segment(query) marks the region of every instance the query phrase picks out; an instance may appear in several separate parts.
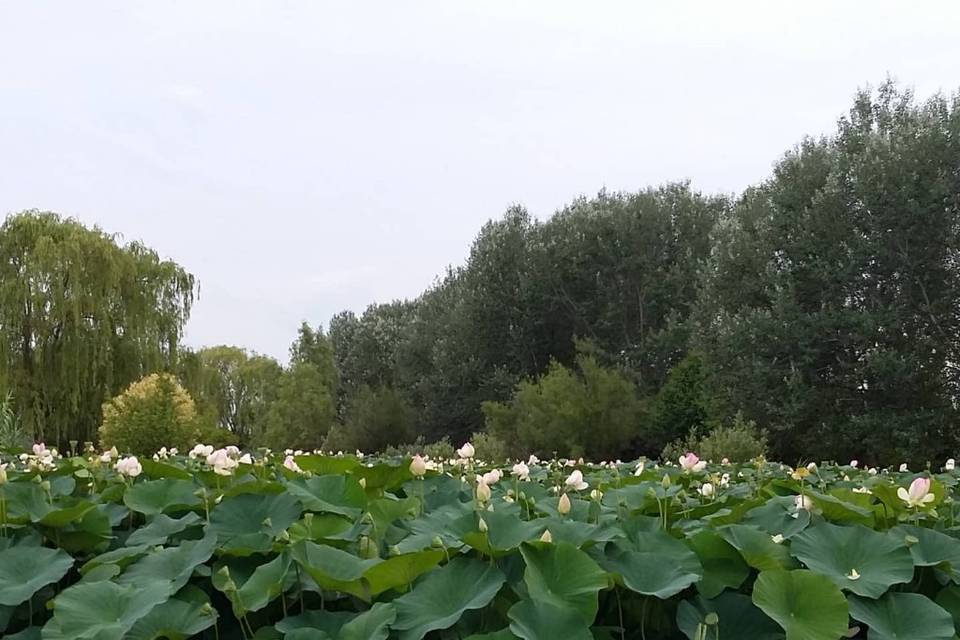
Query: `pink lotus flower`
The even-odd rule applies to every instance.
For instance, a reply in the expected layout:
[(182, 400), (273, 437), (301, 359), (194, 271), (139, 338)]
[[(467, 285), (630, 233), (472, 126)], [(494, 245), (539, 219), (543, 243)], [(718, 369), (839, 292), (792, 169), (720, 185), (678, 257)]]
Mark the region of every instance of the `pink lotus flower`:
[(930, 492), (931, 482), (929, 478), (917, 477), (911, 484), (908, 490), (902, 487), (899, 488), (897, 492), (898, 497), (911, 507), (918, 508), (935, 500), (935, 495)]
[(699, 472), (706, 468), (706, 461), (701, 461), (697, 455), (689, 451), (688, 453), (680, 457), (679, 460), (680, 465), (683, 470), (689, 472)]

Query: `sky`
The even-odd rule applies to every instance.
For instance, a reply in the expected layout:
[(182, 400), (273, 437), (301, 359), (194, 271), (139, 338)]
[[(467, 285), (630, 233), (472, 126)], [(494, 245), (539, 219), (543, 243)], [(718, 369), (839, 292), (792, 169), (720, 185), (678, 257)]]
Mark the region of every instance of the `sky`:
[(859, 88), (893, 77), (922, 96), (960, 90), (960, 1), (938, 1), (672, 2), (461, 1), (98, 1), (0, 0), (0, 215), (33, 208), (56, 211), (130, 240), (141, 240), (196, 275), (201, 289), (185, 334), (190, 346), (233, 344), (283, 359), (301, 321), (326, 325), (335, 312), (418, 295), (451, 265), (462, 264), (481, 224), (519, 203), (543, 220), (575, 197), (686, 180), (702, 192), (736, 193), (768, 176), (775, 161), (806, 135), (830, 133)]

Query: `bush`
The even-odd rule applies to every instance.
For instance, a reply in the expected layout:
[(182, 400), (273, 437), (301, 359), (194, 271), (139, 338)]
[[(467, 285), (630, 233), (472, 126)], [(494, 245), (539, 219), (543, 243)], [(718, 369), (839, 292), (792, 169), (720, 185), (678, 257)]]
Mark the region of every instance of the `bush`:
[(384, 451), (387, 447), (412, 442), (415, 437), (415, 415), (413, 409), (400, 393), (388, 387), (373, 388), (363, 385), (352, 399), (348, 408), (346, 423), (332, 427), (322, 446), (323, 450), (344, 451), (358, 450), (369, 453)]
[(725, 458), (733, 462), (745, 462), (767, 453), (768, 443), (767, 431), (757, 428), (754, 422), (745, 420), (739, 412), (731, 425), (718, 425), (701, 437), (696, 431), (683, 438), (675, 440), (666, 446), (662, 454), (662, 459), (676, 462), (678, 458), (688, 452), (694, 452), (702, 459), (717, 462)]
[(414, 442), (395, 446), (388, 446), (384, 451), (384, 456), (410, 457), (417, 454), (425, 456), (433, 460), (447, 460), (455, 457), (455, 447), (450, 443), (449, 439), (445, 436), (440, 440), (430, 443), (426, 443), (423, 437), (419, 436)]
[(577, 358), (578, 371), (571, 370), (556, 362), (552, 363), (547, 374), (536, 381), (524, 381), (519, 384), (512, 400), (507, 403), (485, 402), (482, 406), (486, 418), (487, 432), (497, 437), (517, 457), (534, 453), (542, 457), (555, 455), (574, 458), (583, 456), (596, 460), (605, 460), (620, 457), (631, 450), (635, 441), (641, 408), (633, 383), (618, 371), (602, 367), (592, 356), (582, 355)]
[(509, 448), (505, 442), (496, 436), (492, 434), (484, 432), (477, 432), (472, 435), (470, 441), (475, 449), (475, 457), (479, 460), (495, 463), (503, 462), (510, 457)]
[(193, 399), (172, 375), (153, 373), (130, 385), (124, 392), (103, 405), (103, 422), (99, 429), (100, 445), (105, 449), (115, 446), (121, 453), (151, 455), (162, 447), (176, 447), (184, 451), (195, 444), (201, 431)]
[(652, 399), (649, 410), (649, 418), (645, 423), (642, 436), (642, 450), (649, 452), (657, 452), (667, 444), (683, 438), (686, 434), (701, 432), (705, 429), (708, 416), (708, 398), (705, 387), (706, 374), (702, 359), (697, 353), (689, 353), (671, 369), (664, 384)]

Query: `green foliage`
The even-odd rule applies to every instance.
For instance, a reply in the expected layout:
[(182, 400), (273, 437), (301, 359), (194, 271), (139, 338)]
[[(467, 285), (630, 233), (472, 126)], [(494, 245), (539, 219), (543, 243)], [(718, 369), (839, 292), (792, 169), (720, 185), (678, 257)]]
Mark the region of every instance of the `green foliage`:
[(545, 376), (535, 382), (525, 381), (518, 385), (513, 399), (508, 403), (487, 402), (482, 406), (487, 419), (487, 431), (502, 442), (509, 443), (517, 454), (528, 451), (547, 456), (553, 454), (577, 458), (583, 456), (599, 459), (616, 458), (637, 435), (640, 406), (634, 385), (619, 372), (602, 367), (592, 356), (580, 356), (577, 362), (579, 371), (574, 371), (554, 362)]
[(427, 443), (423, 436), (419, 436), (411, 443), (403, 444), (395, 446), (387, 446), (382, 454), (387, 457), (411, 457), (414, 455), (421, 455), (436, 460), (447, 460), (456, 457), (455, 452), (456, 448), (446, 437), (434, 442)]
[(774, 453), (788, 459), (810, 456), (910, 462), (916, 464), (953, 454), (960, 445), (956, 401), (960, 372), (956, 366), (960, 331), (960, 269), (955, 258), (960, 247), (960, 173), (960, 99), (936, 96), (921, 104), (889, 81), (874, 91), (862, 91), (832, 138), (806, 139), (777, 164), (772, 179), (746, 192), (718, 230), (699, 305), (696, 345), (703, 351), (717, 391), (731, 413), (741, 408), (747, 417), (769, 428)]
[[(217, 346), (203, 349), (198, 352), (185, 352), (181, 355), (179, 367), (184, 384), (196, 401), (199, 412), (207, 416), (225, 435), (216, 431), (212, 435), (233, 444), (245, 445), (262, 437), (267, 414), (276, 396), (280, 378), (283, 372), (281, 366), (272, 358), (249, 353), (237, 347)], [(204, 435), (202, 441), (213, 445), (212, 437)]]
[(402, 395), (389, 387), (373, 388), (364, 385), (353, 397), (347, 413), (346, 424), (333, 426), (324, 443), (323, 449), (330, 451), (347, 451), (380, 452), (389, 447), (411, 442), (415, 439), (415, 416), (412, 408)]
[(504, 441), (493, 434), (485, 432), (479, 432), (473, 434), (470, 439), (471, 444), (474, 445), (476, 458), (487, 461), (497, 461), (504, 460), (510, 457), (510, 446)]
[(661, 459), (675, 461), (688, 452), (694, 452), (703, 459), (719, 461), (725, 458), (733, 462), (745, 462), (767, 454), (767, 432), (757, 428), (753, 422), (744, 420), (742, 414), (738, 413), (731, 424), (718, 424), (701, 436), (702, 431), (695, 431), (668, 444), (661, 455)]
[(15, 412), (12, 394), (8, 392), (5, 396), (0, 396), (0, 450), (5, 449), (14, 450), (23, 449), (29, 446), (30, 439), (23, 429), (19, 420)]
[(707, 393), (705, 386), (706, 376), (702, 359), (698, 353), (688, 353), (669, 373), (664, 384), (653, 398), (644, 430), (644, 450), (656, 452), (660, 451), (666, 444), (682, 438), (689, 434), (703, 431), (709, 416)]
[(151, 374), (132, 384), (122, 393), (103, 405), (103, 423), (99, 430), (100, 445), (105, 449), (116, 447), (120, 452), (142, 455), (151, 455), (162, 447), (175, 447), (184, 451), (196, 442), (200, 432), (197, 413), (194, 402), (188, 393), (173, 376), (166, 374)]
[(313, 362), (297, 362), (285, 371), (280, 379), (276, 398), (267, 414), (265, 431), (258, 444), (280, 450), (287, 448), (308, 449), (319, 448), (333, 423), (335, 415), (335, 401), (331, 377)]
[(102, 403), (148, 372), (167, 368), (175, 364), (180, 337), (192, 305), (195, 279), (174, 263), (160, 259), (157, 253), (136, 242), (121, 246), (113, 236), (51, 213), (29, 211), (7, 217), (0, 229), (0, 384), (11, 392), (24, 429), (33, 438), (65, 445), (69, 440), (92, 441), (101, 419)]
[[(648, 638), (840, 639), (852, 625), (868, 625), (867, 637), (948, 640), (954, 636), (960, 589), (960, 540), (953, 536), (959, 472), (952, 469), (929, 477), (934, 501), (912, 505), (899, 496), (919, 475), (887, 468), (879, 472), (826, 463), (806, 477), (778, 463), (712, 464), (698, 471), (651, 463), (637, 476), (636, 463), (577, 464), (587, 487), (565, 489), (572, 509), (561, 516), (555, 488), (572, 470), (559, 460), (529, 462), (529, 480), (506, 478), (490, 486), (489, 502), (476, 503), (473, 482), (463, 483), (464, 468), (447, 464), (415, 480), (405, 459), (304, 454), (294, 457), (301, 472), (284, 463), (286, 455), (259, 456), (222, 476), (203, 457), (173, 456), (159, 463), (146, 459), (138, 477), (123, 477), (97, 456), (56, 459), (56, 469), (0, 454), (7, 473), (0, 495), (0, 635), (15, 638), (260, 638), (368, 640), (598, 638), (644, 632)], [(488, 466), (474, 459), (467, 476), (505, 468), (504, 460)], [(795, 506), (802, 495), (810, 499), (810, 511)]]

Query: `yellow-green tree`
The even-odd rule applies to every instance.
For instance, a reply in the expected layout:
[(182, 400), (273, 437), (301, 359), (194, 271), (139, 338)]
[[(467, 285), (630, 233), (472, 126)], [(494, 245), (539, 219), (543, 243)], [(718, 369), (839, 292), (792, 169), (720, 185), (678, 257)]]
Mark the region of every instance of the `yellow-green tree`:
[(201, 428), (193, 399), (174, 377), (168, 374), (151, 374), (129, 386), (124, 392), (103, 405), (103, 423), (99, 428), (100, 443), (103, 448), (116, 447), (121, 453), (152, 454), (161, 447), (176, 447), (184, 451), (196, 442)]

